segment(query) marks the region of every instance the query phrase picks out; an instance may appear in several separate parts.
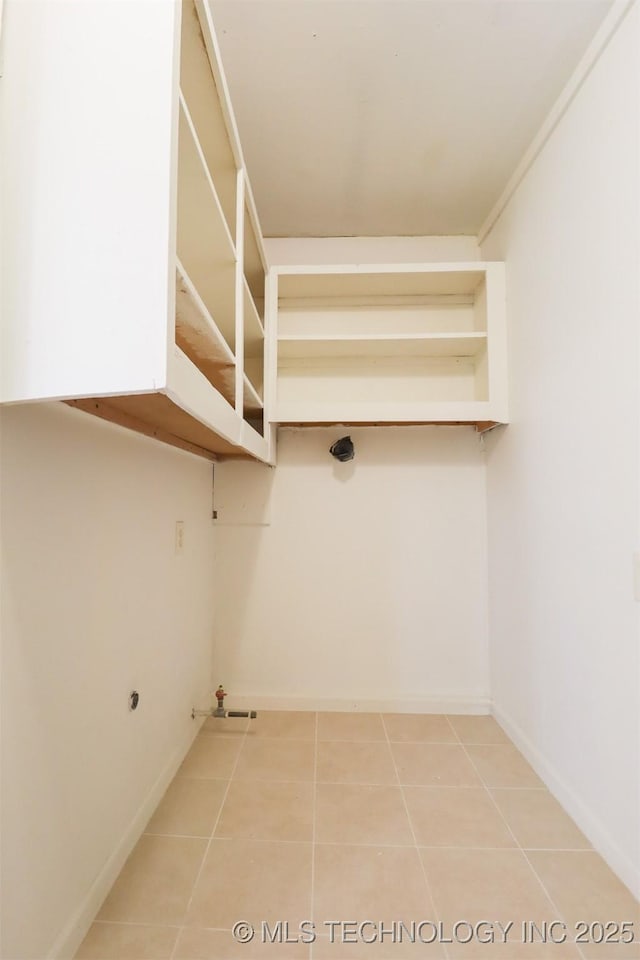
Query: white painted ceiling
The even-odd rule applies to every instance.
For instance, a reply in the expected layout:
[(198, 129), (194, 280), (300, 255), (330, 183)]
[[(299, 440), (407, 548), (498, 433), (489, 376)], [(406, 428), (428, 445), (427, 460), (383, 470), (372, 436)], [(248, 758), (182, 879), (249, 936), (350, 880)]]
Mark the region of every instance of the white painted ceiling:
[(610, 0), (214, 0), (211, 5), (242, 143), (263, 230), (266, 236), (475, 235), (610, 7)]

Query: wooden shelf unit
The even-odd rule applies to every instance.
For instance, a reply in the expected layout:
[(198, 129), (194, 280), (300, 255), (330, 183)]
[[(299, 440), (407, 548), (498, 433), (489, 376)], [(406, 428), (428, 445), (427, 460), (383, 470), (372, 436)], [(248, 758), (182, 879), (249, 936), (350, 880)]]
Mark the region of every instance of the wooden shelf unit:
[[(74, 129), (66, 132), (74, 146), (58, 156), (54, 150), (36, 214), (20, 225), (43, 255), (19, 260), (15, 274), (24, 289), (47, 290), (47, 297), (16, 298), (8, 323), (0, 401), (63, 400), (83, 410), (204, 456), (246, 456), (273, 462), (275, 431), (267, 429), (263, 398), (265, 257), (261, 231), (246, 171), (207, 0), (156, 0), (151, 4), (104, 5), (92, 13), (91, 31), (101, 41), (89, 59), (76, 43), (74, 17), (61, 18), (51, 42), (59, 72), (34, 83), (32, 99), (17, 137), (24, 151), (38, 133), (39, 102), (51, 103), (50, 82), (68, 101), (67, 115), (84, 117), (90, 101), (99, 133), (74, 139)], [(37, 233), (51, 221), (57, 234), (43, 242)]]
[(177, 222), (177, 252), (180, 264), (211, 318), (207, 328), (219, 331), (215, 344), (208, 341), (206, 351), (192, 348), (200, 328), (186, 335), (176, 327), (176, 343), (236, 412), (243, 435), (259, 433), (263, 440), (263, 459), (273, 459), (272, 439), (264, 436), (263, 401), (261, 391), (264, 378), (264, 326), (256, 305), (264, 295), (266, 263), (259, 223), (240, 148), (209, 13), (206, 3), (183, 0), (182, 12)]
[(273, 417), (277, 423), (399, 423), (506, 422), (506, 355), (503, 264), (478, 262), (465, 264), (402, 264), (275, 267), (270, 273), (270, 308), (274, 316), (274, 360), (271, 369), (276, 395)]

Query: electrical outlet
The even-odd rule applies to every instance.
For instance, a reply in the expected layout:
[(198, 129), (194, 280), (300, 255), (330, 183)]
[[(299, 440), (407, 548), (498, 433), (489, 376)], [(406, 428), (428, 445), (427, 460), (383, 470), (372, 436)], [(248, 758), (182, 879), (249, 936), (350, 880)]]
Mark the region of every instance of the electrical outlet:
[(175, 554), (180, 556), (184, 551), (184, 521), (176, 521), (175, 530)]

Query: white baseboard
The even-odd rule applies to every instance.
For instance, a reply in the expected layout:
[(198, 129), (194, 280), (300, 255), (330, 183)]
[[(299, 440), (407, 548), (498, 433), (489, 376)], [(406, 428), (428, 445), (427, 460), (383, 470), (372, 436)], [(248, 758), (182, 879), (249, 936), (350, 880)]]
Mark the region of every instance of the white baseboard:
[(469, 714), (484, 715), (489, 713), (491, 704), (489, 697), (480, 696), (472, 697), (447, 696), (416, 699), (377, 699), (308, 697), (246, 696), (233, 695), (225, 702), (225, 707), (230, 710), (320, 711), (333, 712), (372, 712), (395, 713), (440, 714)]
[(110, 857), (102, 869), (76, 912), (67, 924), (47, 954), (47, 960), (71, 960), (76, 952), (117, 877), (172, 780), (201, 726), (202, 722), (194, 725), (180, 747), (176, 750), (164, 768)]
[(494, 703), (492, 713), (516, 746), (541, 778), (551, 792), (614, 872), (637, 898), (640, 893), (640, 871), (612, 838), (605, 825), (594, 815), (577, 795), (565, 782), (557, 770), (529, 739), (519, 726), (514, 722)]

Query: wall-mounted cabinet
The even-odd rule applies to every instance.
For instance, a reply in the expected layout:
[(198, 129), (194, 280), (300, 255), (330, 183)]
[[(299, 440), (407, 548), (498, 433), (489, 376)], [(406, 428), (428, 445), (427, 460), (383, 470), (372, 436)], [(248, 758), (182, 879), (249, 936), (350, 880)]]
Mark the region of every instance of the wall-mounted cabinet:
[(506, 341), (503, 263), (475, 263), (461, 264), (396, 264), (277, 267), (270, 274), (270, 308), (272, 312), (273, 360), (271, 372), (275, 385), (274, 421), (280, 423), (472, 423), (483, 426), (507, 420)]
[[(24, 71), (13, 71), (7, 87), (7, 101), (16, 105), (15, 127), (9, 126), (8, 168), (16, 173), (25, 154), (38, 159), (32, 198), (9, 212), (16, 231), (4, 303), (2, 400), (6, 402), (63, 399), (97, 415), (207, 456), (230, 455), (273, 460), (274, 446), (264, 413), (264, 314), (265, 258), (261, 232), (246, 171), (207, 2), (157, 0), (152, 4), (73, 5), (56, 9), (56, 28), (42, 52), (41, 85), (29, 74), (29, 18), (16, 16), (13, 41), (24, 46)], [(57, 125), (47, 132), (47, 150), (34, 150), (42, 137), (41, 116), (51, 116)]]

